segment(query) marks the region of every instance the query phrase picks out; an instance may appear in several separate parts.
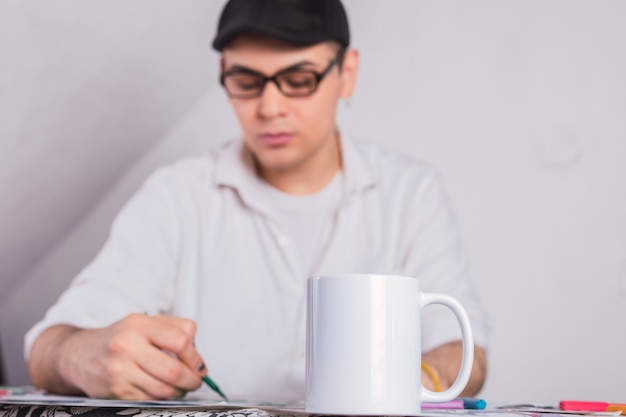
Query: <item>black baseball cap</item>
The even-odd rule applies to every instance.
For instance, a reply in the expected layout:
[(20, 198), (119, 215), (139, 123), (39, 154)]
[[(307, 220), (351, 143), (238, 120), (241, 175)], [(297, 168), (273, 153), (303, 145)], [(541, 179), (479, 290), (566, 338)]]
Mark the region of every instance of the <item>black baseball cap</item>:
[(229, 0), (223, 10), (219, 20), (217, 33), (212, 45), (217, 51), (222, 51), (229, 42), (239, 35), (245, 33), (254, 33), (266, 35), (294, 45), (303, 46), (308, 46), (329, 40), (336, 41), (344, 47), (348, 47), (350, 38), (348, 22), (345, 10), (340, 0)]

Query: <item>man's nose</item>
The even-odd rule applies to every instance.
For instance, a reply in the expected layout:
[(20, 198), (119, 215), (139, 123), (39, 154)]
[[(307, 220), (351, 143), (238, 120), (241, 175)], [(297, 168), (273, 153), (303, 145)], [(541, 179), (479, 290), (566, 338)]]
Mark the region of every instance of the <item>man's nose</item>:
[(269, 80), (266, 84), (259, 98), (258, 112), (259, 116), (266, 119), (276, 117), (284, 114), (285, 110), (285, 102), (287, 98), (280, 90), (277, 84)]

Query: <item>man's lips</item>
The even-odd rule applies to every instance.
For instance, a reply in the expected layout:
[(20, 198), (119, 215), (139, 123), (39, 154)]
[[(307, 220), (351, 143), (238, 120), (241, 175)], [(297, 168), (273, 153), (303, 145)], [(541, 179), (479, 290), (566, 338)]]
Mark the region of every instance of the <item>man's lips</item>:
[(279, 146), (287, 144), (294, 136), (292, 133), (284, 132), (273, 132), (271, 133), (263, 133), (258, 136), (261, 141), (266, 144), (270, 146)]

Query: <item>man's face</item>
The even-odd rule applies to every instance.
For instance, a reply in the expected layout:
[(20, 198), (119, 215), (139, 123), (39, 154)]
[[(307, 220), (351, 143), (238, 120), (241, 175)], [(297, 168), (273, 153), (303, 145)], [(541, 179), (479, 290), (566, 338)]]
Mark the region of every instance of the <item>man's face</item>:
[[(267, 82), (260, 96), (253, 98), (230, 98), (243, 132), (245, 143), (257, 160), (261, 174), (277, 175), (306, 171), (307, 167), (321, 167), (320, 162), (338, 149), (335, 121), (338, 100), (342, 97), (349, 97), (354, 87), (356, 67), (357, 54), (349, 53), (340, 72), (338, 64), (334, 66), (320, 82), (315, 92), (305, 97), (288, 97), (280, 91), (274, 82)], [(242, 35), (234, 40), (224, 51), (222, 59), (222, 72), (242, 69), (255, 71), (269, 77), (288, 68), (304, 69), (322, 73), (338, 55), (339, 47), (331, 42), (318, 44), (310, 47), (296, 47), (265, 37)]]

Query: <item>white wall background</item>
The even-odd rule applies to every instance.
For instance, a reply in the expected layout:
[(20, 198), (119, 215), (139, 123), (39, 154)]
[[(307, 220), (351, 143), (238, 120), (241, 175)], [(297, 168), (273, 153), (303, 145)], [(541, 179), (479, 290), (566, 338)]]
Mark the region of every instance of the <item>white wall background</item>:
[[(455, 207), (472, 263), (473, 277), (493, 320), (489, 380), (482, 394), (491, 401), (555, 403), (570, 398), (623, 401), (626, 360), (623, 354), (626, 286), (626, 149), (626, 2), (618, 0), (510, 0), (480, 0), (471, 2), (399, 0), (381, 2), (346, 0), (356, 47), (363, 53), (360, 85), (348, 108), (341, 109), (341, 121), (355, 134), (430, 161), (442, 172)], [(184, 155), (197, 152), (238, 133), (236, 122), (217, 83), (217, 55), (208, 48), (222, 1), (106, 0), (0, 0), (0, 331), (10, 383), (28, 383), (21, 355), (23, 334), (46, 310), (101, 245), (115, 212), (155, 167)]]

